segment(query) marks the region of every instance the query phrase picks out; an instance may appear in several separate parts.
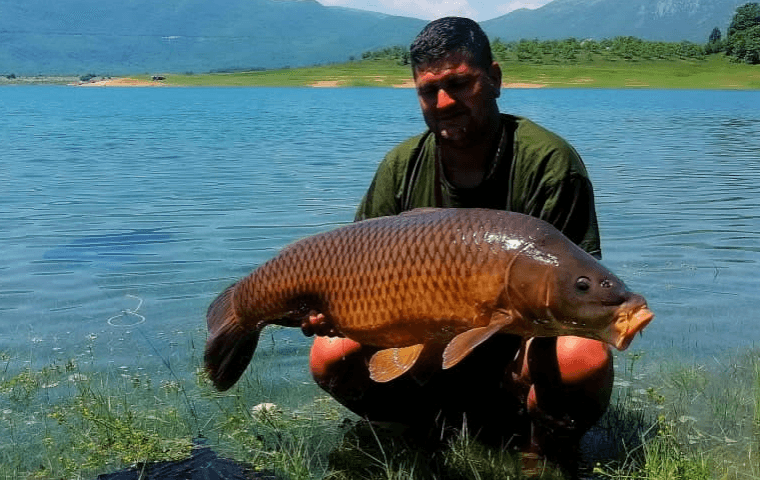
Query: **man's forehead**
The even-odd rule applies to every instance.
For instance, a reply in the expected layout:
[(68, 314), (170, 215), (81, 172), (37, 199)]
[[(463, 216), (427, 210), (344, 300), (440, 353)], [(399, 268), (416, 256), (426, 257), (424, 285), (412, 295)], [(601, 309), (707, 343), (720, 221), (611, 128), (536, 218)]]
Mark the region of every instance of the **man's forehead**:
[(444, 56), (436, 60), (417, 65), (413, 71), (414, 76), (416, 77), (424, 73), (440, 73), (449, 70), (455, 70), (464, 73), (474, 70), (481, 70), (474, 62), (471, 56), (461, 52), (455, 51), (448, 53)]

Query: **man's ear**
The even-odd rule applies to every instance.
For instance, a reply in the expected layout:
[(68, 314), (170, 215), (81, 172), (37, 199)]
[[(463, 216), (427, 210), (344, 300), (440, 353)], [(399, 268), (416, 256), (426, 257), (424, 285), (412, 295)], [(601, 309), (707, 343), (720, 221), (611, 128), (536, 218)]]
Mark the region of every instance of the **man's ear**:
[(498, 63), (494, 61), (489, 68), (488, 73), (489, 82), (494, 90), (494, 98), (498, 98), (500, 96), (500, 92), (502, 83), (502, 72), (500, 67)]

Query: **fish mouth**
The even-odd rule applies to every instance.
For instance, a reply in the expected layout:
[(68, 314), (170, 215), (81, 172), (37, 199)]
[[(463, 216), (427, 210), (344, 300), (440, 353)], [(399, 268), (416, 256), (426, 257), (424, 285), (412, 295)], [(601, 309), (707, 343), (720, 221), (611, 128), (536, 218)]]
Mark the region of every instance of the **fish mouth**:
[(640, 295), (634, 295), (633, 297), (620, 306), (617, 312), (615, 321), (610, 326), (607, 332), (607, 337), (606, 341), (620, 351), (626, 350), (633, 340), (636, 334), (641, 332), (654, 318), (654, 313), (649, 309), (645, 300)]

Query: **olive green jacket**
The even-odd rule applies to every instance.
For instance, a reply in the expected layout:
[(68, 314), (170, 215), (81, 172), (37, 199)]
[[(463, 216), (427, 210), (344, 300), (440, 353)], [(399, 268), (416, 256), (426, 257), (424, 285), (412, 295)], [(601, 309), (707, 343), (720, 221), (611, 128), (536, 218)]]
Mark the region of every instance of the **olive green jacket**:
[(357, 211), (356, 220), (392, 215), (418, 207), (487, 208), (500, 209), (532, 215), (552, 224), (587, 252), (601, 258), (601, 249), (592, 188), (586, 169), (578, 153), (562, 138), (525, 118), (502, 114), (502, 137), (498, 146), (494, 146), (494, 161), (487, 176), (479, 186), (471, 189), (456, 188), (448, 183), (437, 167), (436, 137), (429, 131), (409, 139), (389, 152), (379, 166), (375, 176)]

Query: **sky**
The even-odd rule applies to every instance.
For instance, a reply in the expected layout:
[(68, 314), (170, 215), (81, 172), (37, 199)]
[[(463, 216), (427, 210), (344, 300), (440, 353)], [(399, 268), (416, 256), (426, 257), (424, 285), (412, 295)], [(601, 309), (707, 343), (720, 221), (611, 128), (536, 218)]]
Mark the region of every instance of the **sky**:
[(406, 16), (429, 20), (451, 15), (468, 17), (478, 21), (488, 20), (505, 14), (511, 11), (521, 8), (536, 9), (552, 0), (317, 0), (325, 6), (336, 6), (366, 10), (388, 14)]

